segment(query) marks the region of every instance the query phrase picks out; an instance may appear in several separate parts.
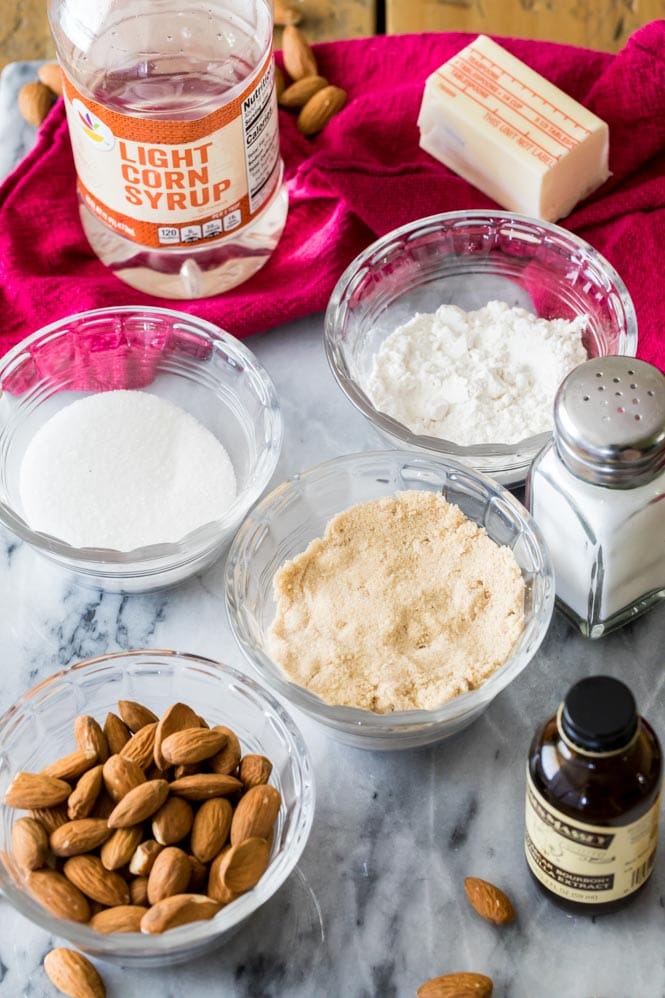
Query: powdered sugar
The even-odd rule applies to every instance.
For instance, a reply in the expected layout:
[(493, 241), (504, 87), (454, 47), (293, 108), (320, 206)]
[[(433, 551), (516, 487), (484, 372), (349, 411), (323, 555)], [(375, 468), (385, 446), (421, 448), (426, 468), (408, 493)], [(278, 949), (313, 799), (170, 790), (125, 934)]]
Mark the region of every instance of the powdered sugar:
[(572, 320), (538, 318), (524, 309), (493, 301), (471, 313), (452, 305), (441, 305), (434, 314), (419, 314), (387, 336), (375, 357), (372, 371), (364, 388), (375, 407), (408, 427), (412, 432), (443, 438), (462, 445), (489, 443), (511, 443), (551, 429), (554, 396), (565, 375), (588, 357), (580, 339), (588, 321), (582, 316)]
[(20, 489), (24, 515), (31, 528), (57, 537), (77, 547), (100, 547), (127, 551), (150, 544), (176, 542), (197, 527), (220, 518), (236, 495), (235, 473), (227, 453), (215, 436), (199, 421), (173, 403), (147, 393), (122, 390), (83, 397), (62, 409), (39, 429), (27, 446), (21, 468)]

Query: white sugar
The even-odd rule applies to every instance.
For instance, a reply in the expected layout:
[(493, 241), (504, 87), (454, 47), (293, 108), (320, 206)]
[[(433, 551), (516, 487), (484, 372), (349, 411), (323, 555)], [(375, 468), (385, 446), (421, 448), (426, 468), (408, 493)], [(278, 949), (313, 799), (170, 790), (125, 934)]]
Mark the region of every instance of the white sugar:
[(145, 545), (178, 541), (195, 528), (220, 518), (237, 495), (234, 468), (222, 444), (202, 423), (174, 404), (145, 392), (120, 390), (92, 395), (73, 402), (48, 420), (37, 432), (26, 449), (21, 468), (20, 489), (25, 518), (32, 529), (53, 535), (77, 547), (98, 547), (129, 551)]

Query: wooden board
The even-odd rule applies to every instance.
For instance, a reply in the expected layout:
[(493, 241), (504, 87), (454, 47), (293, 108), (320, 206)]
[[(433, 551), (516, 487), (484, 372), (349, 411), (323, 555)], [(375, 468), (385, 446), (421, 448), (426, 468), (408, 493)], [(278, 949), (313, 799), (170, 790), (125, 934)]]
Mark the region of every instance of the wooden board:
[(665, 0), (386, 0), (386, 29), (392, 34), (426, 31), (464, 31), (563, 42), (606, 51), (618, 51), (633, 31), (652, 20), (665, 17)]

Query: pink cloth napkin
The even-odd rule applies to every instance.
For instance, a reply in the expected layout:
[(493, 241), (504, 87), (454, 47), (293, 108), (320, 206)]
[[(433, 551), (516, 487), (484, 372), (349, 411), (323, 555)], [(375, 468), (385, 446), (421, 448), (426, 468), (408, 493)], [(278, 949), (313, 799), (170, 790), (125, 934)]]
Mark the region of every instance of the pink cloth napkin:
[[(426, 76), (470, 41), (473, 36), (448, 33), (381, 37), (315, 46), (321, 74), (348, 91), (348, 104), (314, 141), (299, 136), (293, 115), (280, 110), (281, 141), (291, 204), (285, 234), (266, 267), (247, 283), (220, 297), (180, 303), (150, 297), (123, 284), (95, 258), (82, 232), (78, 216), (73, 166), (62, 101), (54, 107), (39, 133), (35, 147), (0, 188), (0, 354), (24, 336), (59, 317), (89, 308), (126, 304), (156, 304), (200, 315), (240, 337), (325, 309), (333, 285), (356, 254), (378, 236), (417, 217), (449, 210), (496, 207), (492, 201), (419, 149), (416, 122)], [(617, 56), (552, 43), (499, 39), (503, 46), (610, 123), (612, 178), (561, 223), (595, 246), (619, 270), (633, 298), (639, 319), (639, 356), (665, 367), (665, 337), (661, 333), (665, 242), (665, 21), (656, 21), (637, 31)]]

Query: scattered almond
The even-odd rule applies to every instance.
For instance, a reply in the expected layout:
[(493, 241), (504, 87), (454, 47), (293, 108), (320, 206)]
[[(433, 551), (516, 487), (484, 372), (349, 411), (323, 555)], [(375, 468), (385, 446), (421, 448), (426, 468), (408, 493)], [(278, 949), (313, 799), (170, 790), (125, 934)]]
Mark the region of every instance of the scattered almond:
[(120, 700), (118, 703), (118, 709), (122, 720), (132, 732), (136, 732), (148, 724), (159, 722), (156, 714), (148, 708), (138, 702), (125, 700)]
[(35, 127), (40, 126), (47, 116), (55, 98), (53, 92), (41, 82), (28, 82), (21, 87), (18, 97), (18, 105), (20, 113), (27, 122)]
[(467, 877), (464, 881), (464, 885), (467, 896), (472, 906), (482, 917), (496, 925), (504, 925), (514, 920), (515, 912), (512, 903), (506, 894), (496, 886), (484, 880), (477, 878)]
[(200, 718), (192, 708), (183, 703), (177, 702), (169, 707), (159, 721), (155, 732), (154, 755), (155, 764), (162, 769), (167, 765), (161, 751), (161, 746), (164, 739), (175, 732), (191, 728), (201, 727)]
[(215, 797), (226, 796), (242, 788), (240, 781), (233, 777), (221, 774), (211, 773), (202, 773), (188, 776), (175, 780), (169, 785), (171, 793), (191, 801), (200, 801)]
[(135, 825), (151, 816), (159, 809), (166, 799), (169, 793), (169, 783), (164, 780), (152, 780), (144, 783), (129, 791), (116, 806), (107, 820), (110, 829)]
[(105, 998), (106, 990), (103, 981), (93, 964), (81, 954), (68, 948), (57, 948), (50, 951), (44, 959), (44, 969), (51, 982), (63, 993), (71, 998)]
[(126, 828), (118, 828), (113, 834), (102, 846), (100, 853), (100, 859), (106, 870), (113, 871), (128, 865), (140, 844), (143, 837), (143, 829), (141, 825), (137, 825)]
[(68, 822), (54, 830), (50, 837), (50, 848), (57, 857), (68, 857), (81, 854), (95, 849), (101, 845), (111, 836), (112, 832), (105, 819), (91, 818), (85, 818)]
[(284, 65), (289, 76), (295, 81), (307, 76), (317, 75), (317, 63), (312, 50), (301, 31), (293, 24), (287, 24), (284, 29), (282, 40), (282, 48)]
[(188, 886), (191, 874), (191, 866), (187, 854), (182, 850), (176, 847), (167, 847), (157, 857), (148, 878), (148, 901), (152, 905), (169, 896), (183, 893)]
[(439, 976), (428, 981), (419, 987), (417, 991), (417, 998), (490, 998), (493, 990), (493, 984), (490, 978), (484, 975), (475, 973), (460, 972)]
[(281, 804), (281, 797), (278, 791), (273, 786), (256, 786), (246, 792), (239, 802), (233, 815), (230, 833), (230, 842), (234, 845), (253, 837), (267, 839), (278, 815)]
[(139, 729), (122, 748), (120, 753), (124, 758), (129, 759), (134, 762), (143, 769), (147, 767), (153, 758), (155, 738), (157, 722), (151, 722)]
[(194, 818), (194, 813), (192, 807), (185, 799), (177, 797), (170, 797), (166, 801), (154, 815), (152, 819), (152, 830), (155, 840), (162, 845), (171, 845), (181, 841), (191, 830)]
[(229, 835), (233, 813), (233, 809), (229, 801), (224, 798), (215, 798), (204, 802), (197, 811), (191, 831), (191, 846), (193, 854), (203, 863), (207, 863), (214, 859), (226, 843)]
[(19, 772), (13, 779), (5, 794), (4, 802), (8, 807), (20, 809), (49, 808), (62, 803), (69, 797), (72, 789), (70, 784), (61, 779), (42, 774)]
[(57, 917), (83, 923), (88, 921), (90, 917), (90, 907), (86, 898), (78, 888), (59, 872), (48, 869), (41, 869), (29, 873), (26, 878), (26, 882), (28, 889), (42, 905)]
[(115, 714), (111, 712), (108, 713), (104, 724), (103, 731), (107, 741), (110, 754), (119, 754), (124, 746), (131, 739), (131, 733), (123, 721)]
[(56, 96), (61, 96), (63, 91), (61, 68), (58, 63), (45, 63), (39, 67), (37, 73), (39, 81), (49, 88)]
[(346, 92), (339, 87), (328, 85), (315, 93), (303, 107), (297, 119), (298, 130), (306, 137), (310, 137), (320, 132), (331, 119), (339, 112), (346, 102)]
[(36, 870), (46, 865), (49, 854), (49, 841), (47, 833), (42, 823), (31, 817), (24, 817), (15, 822), (12, 829), (12, 850), (14, 858), (20, 867), (25, 870)]
[(93, 717), (86, 715), (81, 715), (76, 718), (74, 725), (74, 733), (76, 742), (80, 750), (91, 750), (96, 753), (98, 761), (103, 764), (109, 756), (108, 742), (100, 725)]
[(285, 88), (279, 99), (279, 104), (283, 107), (290, 109), (298, 109), (304, 106), (313, 95), (320, 90), (328, 85), (328, 81), (324, 77), (317, 75), (303, 77)]
[(255, 886), (267, 868), (270, 855), (270, 847), (266, 840), (262, 838), (252, 837), (232, 846), (225, 855), (219, 867), (219, 877), (226, 888), (230, 891), (237, 894), (243, 893)]
[(99, 858), (93, 855), (76, 855), (66, 861), (63, 867), (63, 875), (89, 898), (107, 906), (124, 905), (129, 903), (130, 899), (129, 889), (123, 877), (117, 873), (106, 869)]
[(296, 25), (300, 23), (302, 19), (302, 9), (293, 3), (289, 3), (288, 0), (274, 0), (273, 7), (274, 23), (278, 26), (283, 27), (289, 25)]
[(217, 729), (190, 728), (171, 734), (162, 741), (161, 748), (161, 754), (166, 761), (173, 765), (186, 765), (200, 762), (213, 756), (219, 752), (227, 741), (227, 736), (224, 732)]
[(131, 932), (139, 932), (142, 917), (148, 910), (147, 906), (136, 904), (120, 905), (102, 910), (93, 916), (89, 923), (90, 927), (104, 934)]
[(150, 908), (141, 921), (141, 931), (145, 933), (156, 934), (181, 925), (200, 920), (206, 920), (212, 918), (220, 909), (221, 905), (206, 895), (182, 894), (167, 897)]
[(146, 782), (146, 777), (143, 770), (137, 763), (118, 754), (113, 754), (105, 763), (103, 769), (103, 781), (108, 794), (116, 804), (124, 798), (129, 791)]
[(67, 812), (70, 820), (87, 817), (90, 815), (99, 796), (102, 786), (102, 776), (103, 766), (99, 764), (90, 769), (81, 776), (67, 801)]
[(67, 781), (75, 780), (97, 763), (97, 752), (93, 749), (78, 750), (55, 761), (42, 770), (43, 775)]
[(255, 786), (264, 785), (267, 783), (272, 771), (272, 763), (265, 756), (253, 754), (248, 754), (243, 757), (240, 764), (239, 773), (239, 777), (246, 790), (248, 790)]

